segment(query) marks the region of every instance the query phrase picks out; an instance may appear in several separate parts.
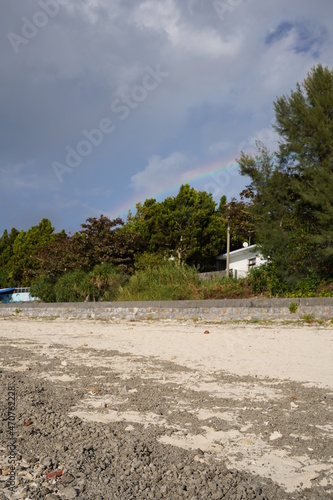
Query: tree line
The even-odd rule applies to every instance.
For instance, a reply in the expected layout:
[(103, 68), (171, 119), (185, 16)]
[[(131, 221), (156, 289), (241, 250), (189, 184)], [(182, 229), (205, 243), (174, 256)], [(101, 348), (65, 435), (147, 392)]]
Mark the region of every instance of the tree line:
[(250, 183), (240, 194), (240, 198), (227, 201), (225, 194), (217, 204), (210, 193), (196, 190), (187, 184), (181, 186), (177, 195), (161, 201), (151, 198), (137, 204), (135, 214), (129, 212), (126, 219), (111, 219), (103, 215), (98, 218), (88, 218), (72, 236), (64, 231), (56, 233), (49, 220), (45, 219), (27, 231), (5, 230), (0, 239), (0, 286), (33, 286), (39, 297), (55, 300), (73, 300), (73, 294), (81, 300), (112, 300), (115, 292), (126, 285), (135, 274), (167, 264), (207, 271), (214, 269), (217, 255), (226, 251), (228, 217), (231, 222), (231, 251), (240, 248), (245, 240), (257, 244), (268, 261), (267, 265), (254, 271), (252, 277), (253, 293), (285, 294), (297, 289), (314, 291), (323, 286), (329, 293), (333, 276), (333, 71), (319, 64), (309, 72), (305, 80), (287, 95), (279, 98), (274, 102), (275, 118), (274, 126), (280, 137), (278, 150), (270, 153), (264, 144), (257, 143), (257, 154), (252, 156), (242, 154), (238, 160), (241, 175), (248, 176)]
[(79, 269), (90, 273), (97, 265), (106, 264), (114, 266), (122, 273), (131, 274), (138, 267), (165, 260), (175, 260), (177, 265), (186, 264), (200, 269), (210, 270), (214, 269), (216, 255), (223, 251), (226, 245), (228, 215), (232, 214), (234, 223), (231, 238), (232, 248), (238, 248), (252, 231), (252, 226), (245, 202), (233, 199), (227, 204), (226, 195), (222, 197), (218, 206), (211, 194), (196, 190), (187, 184), (181, 186), (177, 195), (158, 202), (153, 198), (137, 204), (135, 214), (129, 212), (125, 222), (122, 218), (110, 219), (102, 214), (99, 218), (89, 218), (81, 225), (81, 229), (72, 236), (63, 231), (55, 233), (50, 221), (45, 219), (27, 231), (19, 231), (13, 228), (9, 234), (6, 229), (0, 239), (0, 278), (1, 286), (30, 286), (41, 278), (57, 279), (65, 273)]

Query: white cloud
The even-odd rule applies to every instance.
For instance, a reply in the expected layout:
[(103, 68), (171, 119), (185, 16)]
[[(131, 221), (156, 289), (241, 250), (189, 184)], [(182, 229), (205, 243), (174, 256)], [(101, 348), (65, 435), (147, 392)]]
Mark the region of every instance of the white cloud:
[(110, 21), (118, 18), (121, 14), (121, 5), (120, 7), (121, 0), (112, 0), (112, 3), (108, 0), (85, 0), (78, 2), (72, 1), (66, 5), (69, 12), (73, 13), (77, 16), (82, 16), (87, 21), (91, 24), (95, 24), (99, 22), (101, 17), (101, 12), (106, 13)]
[(29, 160), (23, 163), (18, 163), (11, 165), (7, 165), (0, 168), (1, 188), (10, 192), (16, 192), (22, 190), (37, 190), (47, 185), (43, 176), (40, 176), (33, 160)]
[(280, 137), (276, 131), (272, 128), (265, 127), (259, 130), (254, 134), (250, 136), (245, 140), (240, 143), (238, 147), (238, 152), (242, 152), (248, 155), (253, 155), (257, 154), (257, 148), (256, 144), (259, 143), (267, 147), (270, 152), (274, 152), (277, 151)]
[(165, 158), (154, 154), (149, 160), (144, 170), (135, 174), (131, 177), (131, 186), (136, 192), (149, 193), (153, 194), (155, 192), (160, 190), (163, 183), (168, 184), (172, 180), (181, 175), (183, 169), (189, 166), (189, 159), (183, 154), (179, 152), (175, 152)]
[(230, 36), (224, 41), (213, 27), (202, 26), (201, 28), (195, 27), (189, 23), (181, 13), (173, 0), (146, 0), (137, 7), (132, 16), (134, 23), (139, 27), (143, 29), (148, 29), (158, 33), (164, 33), (173, 48), (178, 50), (182, 50), (186, 53), (199, 56), (209, 56), (215, 58), (228, 55), (235, 55), (240, 46), (238, 37)]
[(227, 150), (231, 145), (231, 143), (227, 141), (222, 141), (215, 143), (211, 144), (208, 148), (208, 152), (211, 154), (217, 154)]

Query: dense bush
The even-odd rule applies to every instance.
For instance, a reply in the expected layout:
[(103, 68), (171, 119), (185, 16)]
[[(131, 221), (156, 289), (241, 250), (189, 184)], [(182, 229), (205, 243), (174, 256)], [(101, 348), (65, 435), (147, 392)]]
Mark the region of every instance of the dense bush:
[(56, 302), (80, 302), (94, 300), (98, 295), (98, 287), (92, 283), (89, 278), (89, 274), (84, 272), (83, 270), (77, 270), (65, 273), (65, 274), (59, 278), (55, 285)]
[(45, 302), (56, 302), (55, 281), (53, 280), (42, 277), (36, 283), (31, 286), (30, 291), (31, 296), (36, 297)]
[(92, 297), (96, 300), (109, 301), (116, 300), (117, 297), (122, 290), (124, 286), (128, 281), (129, 277), (125, 274), (120, 272), (116, 267), (112, 265), (107, 263), (102, 264), (98, 265), (89, 273), (89, 280), (91, 284), (95, 287), (94, 290), (98, 292)]
[(154, 253), (144, 252), (144, 253), (136, 255), (135, 260), (134, 266), (136, 271), (141, 271), (152, 268), (158, 268), (165, 259), (163, 253)]
[(273, 264), (267, 264), (261, 266), (257, 268), (251, 269), (247, 278), (250, 287), (251, 287), (253, 294), (257, 296), (262, 295), (273, 297), (274, 296), (276, 297), (285, 295), (290, 287), (282, 278), (278, 276), (277, 272)]
[(265, 265), (252, 270), (246, 278), (236, 280), (232, 278), (214, 278), (207, 281), (200, 281), (196, 268), (185, 265), (179, 267), (172, 261), (161, 261), (151, 260), (147, 257), (140, 261), (138, 270), (131, 276), (122, 273), (115, 267), (106, 263), (96, 266), (90, 273), (80, 270), (68, 272), (56, 281), (44, 278), (39, 279), (31, 288), (31, 294), (46, 302), (116, 301), (173, 300), (221, 299), (230, 298), (248, 298), (256, 296), (286, 297), (333, 296), (333, 282), (319, 282), (316, 274), (298, 282), (292, 286), (278, 277), (273, 265)]
[(309, 272), (308, 277), (296, 280), (287, 280), (278, 275), (276, 268), (271, 263), (251, 270), (247, 279), (249, 285), (254, 295), (266, 295), (272, 297), (283, 297), (298, 298), (305, 297), (328, 296), (333, 296), (333, 283), (331, 280), (325, 281), (321, 280), (317, 273), (313, 270)]
[(98, 265), (90, 272), (86, 272), (82, 270), (71, 271), (64, 274), (56, 280), (43, 277), (38, 280), (31, 288), (31, 295), (35, 296), (46, 302), (70, 302), (93, 301), (108, 301), (115, 300), (124, 285), (128, 280), (127, 276), (119, 272), (117, 268), (107, 263)]
[(249, 284), (248, 280), (244, 278), (240, 279), (226, 278), (214, 279), (202, 282), (200, 288), (200, 294), (202, 299), (209, 299), (242, 298), (248, 298), (253, 296), (253, 291)]

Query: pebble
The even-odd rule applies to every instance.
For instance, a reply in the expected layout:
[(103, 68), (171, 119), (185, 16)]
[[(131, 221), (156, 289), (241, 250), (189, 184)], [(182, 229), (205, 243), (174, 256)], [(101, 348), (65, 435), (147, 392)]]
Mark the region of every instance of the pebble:
[(71, 500), (76, 498), (77, 496), (77, 492), (73, 487), (69, 486), (63, 488), (59, 488), (59, 493), (61, 494), (61, 498), (68, 500)]
[(53, 464), (52, 458), (48, 457), (47, 457), (43, 459), (41, 463), (45, 468), (50, 468)]
[(124, 385), (120, 393), (121, 394), (127, 394), (130, 390), (131, 392), (132, 388), (126, 384), (125, 387)]

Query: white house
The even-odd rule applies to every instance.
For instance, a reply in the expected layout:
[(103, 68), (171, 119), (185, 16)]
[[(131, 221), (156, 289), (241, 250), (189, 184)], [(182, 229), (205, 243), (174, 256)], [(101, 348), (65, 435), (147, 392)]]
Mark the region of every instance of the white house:
[[(251, 268), (258, 267), (266, 262), (256, 245), (250, 245), (234, 251), (231, 251), (229, 255), (230, 259), (230, 268), (233, 272), (233, 277), (236, 278), (241, 277), (245, 277)], [(217, 270), (226, 270), (226, 265), (227, 255), (226, 253), (217, 257)]]

